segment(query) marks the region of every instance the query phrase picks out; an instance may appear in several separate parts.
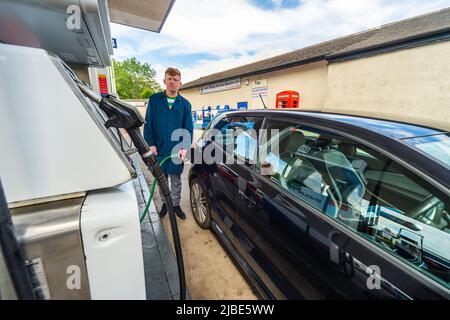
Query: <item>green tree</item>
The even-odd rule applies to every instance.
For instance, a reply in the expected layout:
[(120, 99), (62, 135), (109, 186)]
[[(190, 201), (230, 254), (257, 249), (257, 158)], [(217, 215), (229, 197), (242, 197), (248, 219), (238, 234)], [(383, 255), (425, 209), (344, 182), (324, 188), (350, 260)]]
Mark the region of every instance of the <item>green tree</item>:
[(159, 90), (156, 90), (152, 88), (146, 88), (141, 92), (140, 97), (142, 99), (149, 99), (150, 96), (154, 94), (154, 93), (158, 91)]
[(148, 99), (149, 96), (155, 92), (162, 90), (160, 86), (155, 79), (156, 75), (156, 71), (147, 63), (141, 63), (135, 57), (121, 61), (113, 60), (114, 71), (115, 75), (117, 93), (121, 99)]

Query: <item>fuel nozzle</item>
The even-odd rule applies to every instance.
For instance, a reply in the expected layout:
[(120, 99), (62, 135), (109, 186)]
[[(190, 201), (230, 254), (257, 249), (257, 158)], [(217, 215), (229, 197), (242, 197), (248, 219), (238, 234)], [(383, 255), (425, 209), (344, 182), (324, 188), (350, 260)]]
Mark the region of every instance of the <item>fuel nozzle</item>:
[(144, 124), (144, 120), (140, 114), (135, 107), (128, 104), (118, 99), (112, 95), (106, 95), (100, 102), (99, 106), (106, 114), (109, 118), (105, 124), (107, 128), (111, 127), (127, 129), (135, 128), (139, 128)]

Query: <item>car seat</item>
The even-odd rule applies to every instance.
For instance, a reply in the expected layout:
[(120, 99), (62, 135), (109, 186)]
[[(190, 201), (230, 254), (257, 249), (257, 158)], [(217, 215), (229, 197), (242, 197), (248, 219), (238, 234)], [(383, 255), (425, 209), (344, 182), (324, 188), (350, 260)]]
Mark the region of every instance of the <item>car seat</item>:
[(294, 131), (290, 131), (288, 135), (282, 139), (279, 143), (279, 151), (280, 157), (283, 161), (287, 162), (291, 159), (301, 146), (305, 144), (305, 139), (304, 135), (301, 131), (293, 130)]
[(352, 166), (358, 174), (364, 183), (365, 184), (367, 185), (367, 180), (364, 173), (365, 171), (368, 167), (368, 163), (365, 161), (356, 157), (357, 152), (356, 148), (352, 145), (346, 144), (341, 142), (338, 146), (338, 150), (350, 161)]
[(362, 200), (365, 193), (365, 184), (348, 159), (342, 152), (335, 150), (325, 150), (322, 155), (328, 174), (334, 189), (337, 191), (341, 202), (351, 205), (354, 209), (360, 212), (362, 208)]
[[(328, 201), (328, 195), (323, 196), (323, 181), (322, 176), (309, 159), (308, 159), (311, 149), (305, 146), (305, 137), (301, 131), (292, 131), (287, 137), (280, 142), (280, 157), (286, 164), (280, 178), (280, 182), (283, 187), (290, 189), (289, 183), (294, 183), (300, 186), (300, 190), (297, 190), (300, 196), (306, 194), (311, 195), (301, 198), (306, 202), (322, 210), (323, 203)], [(323, 200), (319, 203), (317, 199)], [(317, 201), (312, 201), (311, 199), (315, 199)]]

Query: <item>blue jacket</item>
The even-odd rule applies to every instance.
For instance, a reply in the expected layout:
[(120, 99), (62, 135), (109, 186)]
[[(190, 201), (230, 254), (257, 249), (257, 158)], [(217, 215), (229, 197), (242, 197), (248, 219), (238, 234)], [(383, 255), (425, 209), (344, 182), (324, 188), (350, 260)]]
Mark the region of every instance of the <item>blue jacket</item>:
[[(177, 152), (182, 148), (189, 150), (192, 143), (193, 126), (191, 110), (191, 104), (183, 97), (179, 93), (174, 103), (172, 109), (169, 109), (167, 99), (165, 92), (160, 92), (152, 95), (149, 100), (146, 113), (144, 129), (144, 138), (150, 146), (156, 146), (158, 153), (158, 161), (160, 161), (165, 157)], [(167, 161), (162, 168), (166, 174), (181, 174), (183, 170), (183, 165), (180, 159), (172, 160)], [(178, 134), (173, 142), (171, 138), (174, 131), (180, 128), (185, 129), (186, 135), (183, 137)]]

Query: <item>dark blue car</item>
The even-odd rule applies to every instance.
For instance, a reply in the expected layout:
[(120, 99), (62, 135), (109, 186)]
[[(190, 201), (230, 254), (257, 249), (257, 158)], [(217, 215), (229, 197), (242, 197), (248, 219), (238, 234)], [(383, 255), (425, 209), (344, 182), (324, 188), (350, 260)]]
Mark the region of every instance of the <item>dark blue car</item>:
[(227, 113), (215, 118), (208, 129), (194, 147), (192, 157), (196, 162), (191, 168), (189, 176), (191, 204), (195, 219), (201, 228), (212, 228), (263, 298), (272, 299), (450, 299), (450, 136), (448, 132), (421, 126), (377, 119), (322, 113), (276, 110), (259, 110)]

